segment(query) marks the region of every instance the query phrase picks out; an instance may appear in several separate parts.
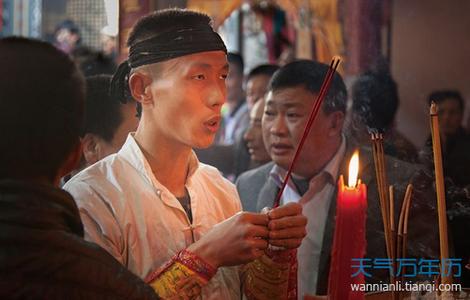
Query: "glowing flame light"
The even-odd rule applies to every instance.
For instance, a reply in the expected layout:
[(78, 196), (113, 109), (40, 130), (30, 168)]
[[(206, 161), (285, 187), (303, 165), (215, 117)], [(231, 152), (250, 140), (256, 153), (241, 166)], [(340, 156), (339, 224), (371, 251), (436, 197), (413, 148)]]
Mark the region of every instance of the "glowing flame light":
[(358, 174), (359, 166), (359, 152), (356, 150), (353, 155), (350, 161), (349, 168), (348, 185), (351, 189), (352, 188), (356, 187), (357, 183)]

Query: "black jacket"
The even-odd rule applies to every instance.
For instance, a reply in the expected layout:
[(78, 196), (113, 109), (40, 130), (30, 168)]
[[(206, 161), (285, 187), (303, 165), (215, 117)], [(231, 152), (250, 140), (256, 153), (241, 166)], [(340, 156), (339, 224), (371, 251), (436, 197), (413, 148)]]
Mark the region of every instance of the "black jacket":
[(136, 276), (129, 272), (104, 250), (98, 246), (83, 240), (83, 229), (78, 210), (73, 199), (67, 192), (50, 186), (9, 180), (0, 180), (0, 299), (158, 299), (153, 290)]

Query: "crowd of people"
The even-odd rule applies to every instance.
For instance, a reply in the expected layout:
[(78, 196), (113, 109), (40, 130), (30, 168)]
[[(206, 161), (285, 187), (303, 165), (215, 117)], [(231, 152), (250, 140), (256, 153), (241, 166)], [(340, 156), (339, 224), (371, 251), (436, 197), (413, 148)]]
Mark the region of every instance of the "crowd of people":
[[(67, 22), (57, 33), (60, 43), (55, 45), (36, 40), (14, 37), (0, 39), (0, 60), (6, 63), (0, 72), (0, 126), (5, 129), (0, 151), (0, 299), (11, 299), (230, 299), (298, 299), (327, 293), (334, 225), (338, 176), (344, 174), (353, 150), (360, 148), (361, 178), (368, 187), (366, 258), (386, 258), (384, 233), (370, 140), (370, 132), (383, 132), (388, 180), (395, 187), (398, 208), (408, 183), (414, 184), (408, 240), (408, 255), (419, 258), (439, 258), (439, 251), (435, 191), (430, 138), (420, 151), (393, 125), (399, 104), (397, 85), (386, 69), (368, 71), (357, 78), (349, 92), (352, 104), (348, 111), (348, 90), (341, 75), (336, 73), (322, 106), (303, 147), (278, 208), (273, 204), (303, 133), (312, 106), (320, 90), (328, 65), (310, 60), (296, 60), (281, 66), (268, 64), (258, 66), (246, 72), (241, 54), (228, 52), (207, 15), (189, 10), (167, 9), (148, 14), (136, 23), (128, 38), (129, 55), (126, 61), (106, 72), (76, 55), (80, 40), (77, 29)], [(429, 100), (438, 104), (447, 192), (452, 255), (470, 264), (470, 240), (465, 234), (470, 218), (470, 136), (462, 124), (465, 101), (457, 90), (442, 90), (431, 93)], [(384, 268), (366, 279), (371, 282), (386, 282), (389, 275)], [(460, 281), (470, 288), (470, 271), (463, 266)]]

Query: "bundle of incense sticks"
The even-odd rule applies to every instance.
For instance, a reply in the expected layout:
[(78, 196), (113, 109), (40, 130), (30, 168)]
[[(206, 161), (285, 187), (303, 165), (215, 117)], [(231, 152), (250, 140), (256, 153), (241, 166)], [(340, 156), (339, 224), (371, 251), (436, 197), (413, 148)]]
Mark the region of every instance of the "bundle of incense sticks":
[[(438, 219), (439, 225), (440, 251), (441, 263), (444, 263), (449, 257), (449, 251), (447, 231), (447, 223), (446, 204), (444, 180), (442, 161), (442, 155), (440, 137), (438, 116), (436, 103), (432, 102), (430, 109), (430, 120), (433, 149), (433, 153), (435, 173), (435, 176), (437, 199)], [(442, 276), (441, 283), (446, 284), (452, 284), (452, 276)], [(445, 274), (450, 274), (448, 268), (445, 264), (442, 268)]]
[(285, 188), (291, 175), (294, 166), (298, 158), (313, 123), (317, 115), (322, 103), (328, 92), (335, 73), (341, 60), (336, 55), (332, 60), (324, 80), (321, 86), (320, 90), (314, 103), (310, 114), (309, 119), (304, 129), (303, 134), (287, 173), (283, 181), (281, 188), (278, 193), (274, 203), (273, 207), (279, 206), (282, 195)]
[[(392, 248), (395, 249), (394, 254), (396, 258), (406, 258), (406, 248), (408, 225), (408, 219), (412, 193), (414, 187), (410, 184), (408, 184), (402, 204), (400, 212), (398, 224), (398, 228), (393, 227), (392, 233), (395, 232), (397, 233), (393, 235), (394, 239), (394, 243), (392, 244)], [(404, 274), (406, 274), (405, 270), (402, 269), (400, 281), (403, 282), (404, 280)], [(394, 299), (402, 299), (403, 294), (400, 293), (398, 298), (396, 293), (394, 293)], [(394, 270), (397, 270), (397, 265), (395, 260)], [(391, 189), (391, 193), (393, 193), (393, 189)], [(395, 281), (399, 280), (396, 277)]]
[[(388, 258), (393, 262), (393, 272), (390, 273), (390, 280), (392, 283), (396, 282), (395, 274), (397, 258), (406, 258), (406, 241), (408, 226), (408, 218), (413, 188), (412, 184), (408, 184), (401, 207), (398, 223), (395, 220), (395, 199), (393, 186), (387, 186), (387, 180), (385, 164), (385, 157), (383, 149), (383, 135), (378, 133), (372, 133), (371, 136), (373, 153), (379, 197), (384, 229), (384, 233), (387, 253)], [(397, 299), (398, 294), (393, 292), (393, 299)]]

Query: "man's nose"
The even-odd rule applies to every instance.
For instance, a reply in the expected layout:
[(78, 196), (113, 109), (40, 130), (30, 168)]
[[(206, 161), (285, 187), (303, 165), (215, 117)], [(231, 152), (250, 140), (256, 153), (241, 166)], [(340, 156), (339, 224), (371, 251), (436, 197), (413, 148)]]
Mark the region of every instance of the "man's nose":
[(284, 119), (281, 114), (278, 114), (273, 121), (272, 126), (270, 129), (270, 133), (276, 135), (285, 135), (289, 132), (288, 131), (285, 120)]
[(253, 140), (253, 133), (252, 126), (250, 125), (245, 133), (243, 137), (246, 142), (249, 142)]
[(212, 89), (211, 87), (210, 92), (208, 96), (208, 105), (211, 107), (220, 107), (225, 103), (226, 99), (226, 89), (225, 84), (221, 84), (223, 85), (215, 85)]

